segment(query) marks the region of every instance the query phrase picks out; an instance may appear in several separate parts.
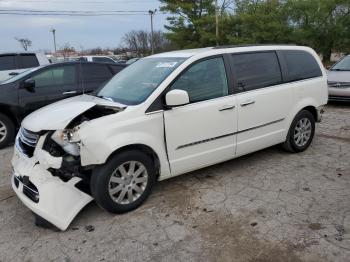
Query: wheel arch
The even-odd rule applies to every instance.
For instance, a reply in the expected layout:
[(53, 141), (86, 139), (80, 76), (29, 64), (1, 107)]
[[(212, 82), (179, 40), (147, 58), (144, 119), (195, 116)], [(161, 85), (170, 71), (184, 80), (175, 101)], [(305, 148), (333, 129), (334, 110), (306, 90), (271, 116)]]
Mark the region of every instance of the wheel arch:
[(123, 146), (117, 149), (109, 155), (106, 161), (107, 162), (108, 161), (115, 156), (123, 152), (131, 150), (137, 150), (142, 152), (146, 154), (152, 158), (156, 170), (156, 174), (157, 180), (159, 177), (161, 172), (160, 171), (160, 160), (158, 155), (151, 147), (144, 144), (138, 143), (134, 144), (131, 144)]
[(315, 121), (316, 122), (318, 118), (318, 114), (317, 110), (315, 106), (309, 105), (311, 106), (307, 106), (301, 109), (298, 113), (303, 110), (309, 111), (313, 116)]
[(0, 104), (0, 113), (4, 114), (5, 115), (12, 121), (16, 128), (19, 128), (20, 124), (18, 120), (8, 107), (9, 106), (5, 106)]

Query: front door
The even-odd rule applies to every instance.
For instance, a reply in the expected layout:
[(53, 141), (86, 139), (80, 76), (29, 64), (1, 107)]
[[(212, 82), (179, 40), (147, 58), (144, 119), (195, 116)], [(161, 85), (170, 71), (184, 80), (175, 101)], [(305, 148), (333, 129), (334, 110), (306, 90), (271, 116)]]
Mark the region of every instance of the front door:
[(25, 108), (26, 114), (27, 114), (39, 108), (59, 100), (73, 96), (77, 94), (77, 84), (76, 69), (75, 65), (64, 65), (62, 66), (58, 66), (46, 68), (38, 72), (36, 72), (28, 78), (35, 81), (35, 91), (36, 92), (32, 93), (25, 89), (19, 89), (19, 100), (22, 107)]
[(230, 159), (234, 157), (236, 138), (235, 133), (237, 130), (237, 113), (236, 100), (235, 96), (230, 95), (228, 82), (223, 58), (221, 56), (200, 61), (188, 68), (171, 86), (169, 90), (178, 89), (187, 91), (190, 99), (190, 104), (173, 108), (164, 112), (166, 142), (172, 175), (176, 175)]

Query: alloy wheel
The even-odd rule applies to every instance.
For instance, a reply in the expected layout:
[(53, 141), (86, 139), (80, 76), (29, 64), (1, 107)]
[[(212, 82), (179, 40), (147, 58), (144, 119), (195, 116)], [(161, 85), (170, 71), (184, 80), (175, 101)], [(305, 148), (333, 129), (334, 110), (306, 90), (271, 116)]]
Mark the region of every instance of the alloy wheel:
[(303, 118), (299, 120), (295, 127), (294, 132), (294, 141), (297, 146), (302, 147), (306, 145), (310, 139), (312, 130), (312, 126), (311, 121), (307, 118)]
[(0, 122), (0, 142), (4, 141), (6, 139), (7, 133), (7, 129), (5, 125), (1, 120)]
[(141, 163), (137, 161), (130, 161), (124, 163), (117, 167), (110, 177), (108, 186), (109, 194), (113, 201), (119, 204), (130, 204), (134, 202), (142, 195), (146, 188), (148, 181), (148, 175), (146, 167)]

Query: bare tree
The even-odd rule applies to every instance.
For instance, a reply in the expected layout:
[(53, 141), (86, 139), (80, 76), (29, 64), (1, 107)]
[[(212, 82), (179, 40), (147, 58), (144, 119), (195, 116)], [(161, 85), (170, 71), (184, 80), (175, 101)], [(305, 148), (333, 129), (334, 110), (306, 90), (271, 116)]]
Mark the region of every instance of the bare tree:
[[(153, 35), (154, 47), (154, 49), (156, 53), (168, 51), (172, 50), (174, 48), (171, 42), (165, 37), (163, 32), (161, 31), (155, 31)], [(149, 42), (152, 42), (151, 35), (149, 32)]]
[(95, 47), (97, 48), (93, 48), (89, 50), (88, 49), (88, 54), (91, 55), (99, 55), (107, 53), (100, 47)]
[(32, 45), (32, 41), (26, 38), (21, 38), (15, 37), (15, 40), (17, 40), (25, 51), (27, 51), (30, 46)]
[[(151, 42), (152, 40), (151, 33), (143, 30), (136, 31), (134, 30), (125, 34), (122, 40), (122, 47), (130, 51), (135, 52), (139, 56), (149, 55), (151, 52)], [(154, 47), (155, 52), (167, 51), (171, 49), (171, 45), (170, 41), (166, 39), (163, 32), (159, 31), (155, 31), (153, 35)]]
[(73, 53), (75, 53), (75, 48), (68, 43), (65, 43), (63, 46), (58, 52), (61, 53), (64, 58), (70, 57), (69, 56)]

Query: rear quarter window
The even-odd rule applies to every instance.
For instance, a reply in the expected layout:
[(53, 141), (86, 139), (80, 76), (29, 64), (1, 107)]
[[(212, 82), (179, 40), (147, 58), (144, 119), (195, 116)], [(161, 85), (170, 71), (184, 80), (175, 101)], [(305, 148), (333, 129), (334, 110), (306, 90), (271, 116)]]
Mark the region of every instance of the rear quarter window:
[(322, 72), (317, 62), (313, 56), (309, 53), (305, 51), (299, 50), (287, 50), (283, 51), (280, 51), (285, 61), (286, 65), (287, 73), (287, 77), (289, 82), (303, 80), (316, 77), (322, 76)]

